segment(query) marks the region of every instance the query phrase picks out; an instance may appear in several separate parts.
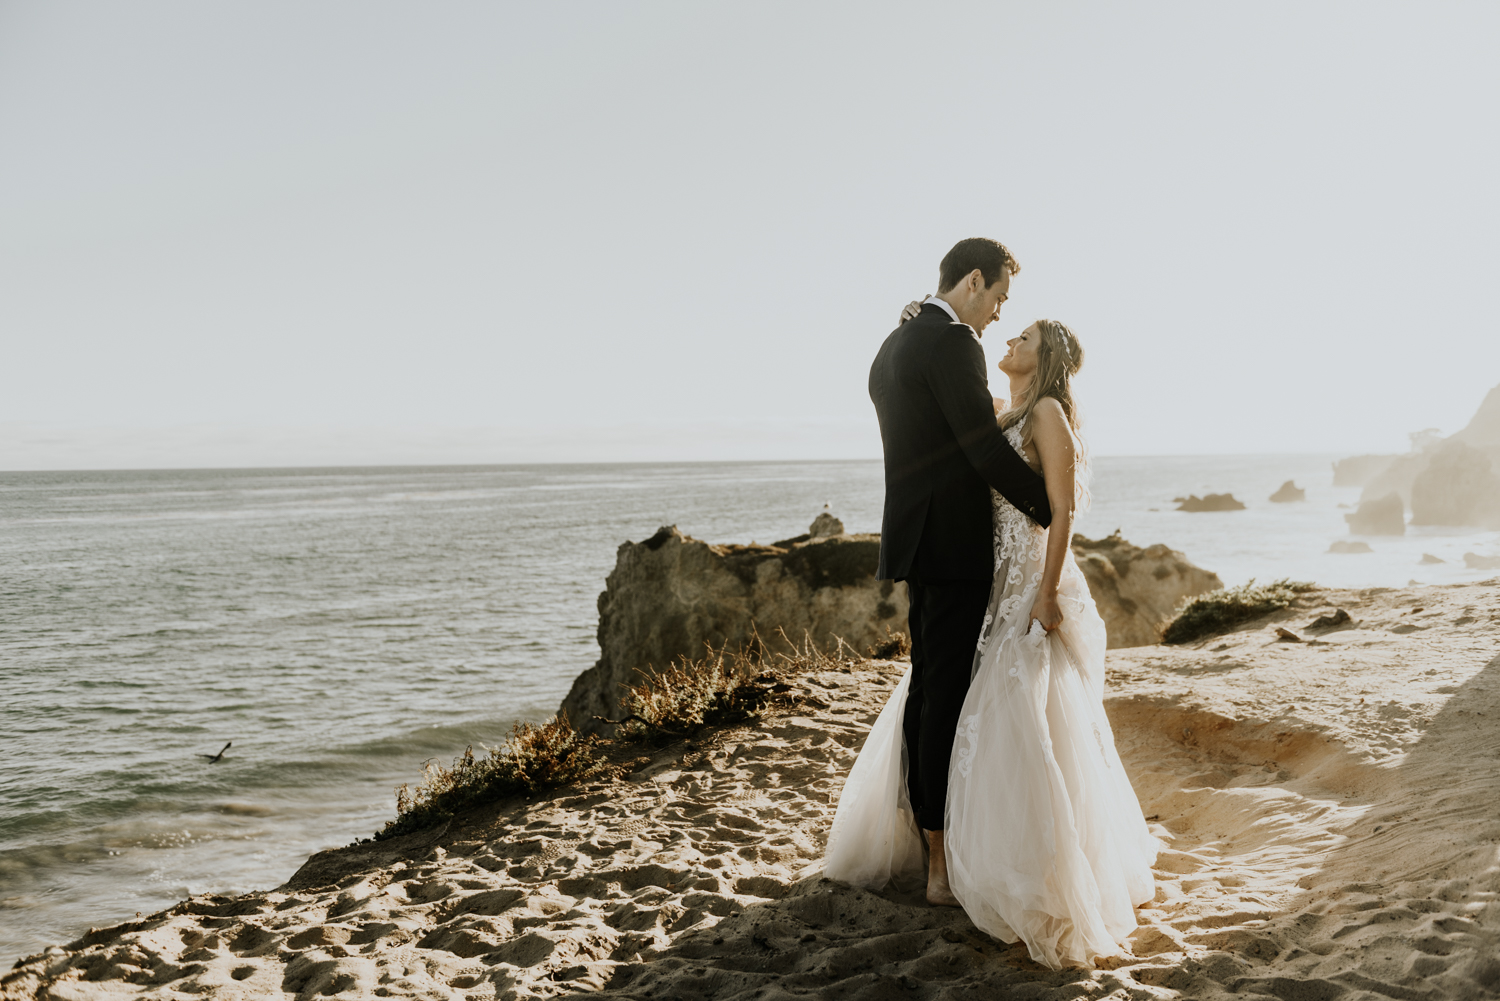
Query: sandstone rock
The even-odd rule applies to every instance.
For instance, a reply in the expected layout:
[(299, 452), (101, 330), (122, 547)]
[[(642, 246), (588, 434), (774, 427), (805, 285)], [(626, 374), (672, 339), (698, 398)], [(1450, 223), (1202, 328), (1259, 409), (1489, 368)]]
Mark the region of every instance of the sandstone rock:
[(1329, 629), (1349, 624), (1352, 620), (1350, 614), (1344, 608), (1336, 608), (1333, 613), (1320, 616), (1310, 623), (1308, 629)]
[(1483, 556), (1470, 552), (1464, 554), (1463, 558), (1467, 568), (1473, 570), (1483, 570), (1500, 569), (1500, 557)]
[(1269, 497), (1270, 501), (1278, 503), (1305, 501), (1306, 497), (1305, 489), (1297, 487), (1293, 480), (1288, 480), (1274, 493)]
[(1380, 498), (1372, 500), (1362, 500), (1356, 512), (1344, 516), (1352, 533), (1362, 535), (1405, 535), (1404, 503), (1398, 493), (1392, 492)]
[(1448, 440), (1433, 448), (1424, 467), (1416, 476), (1411, 487), (1412, 525), (1424, 525), (1500, 527), (1500, 479), (1493, 470), (1490, 456), (1485, 451), (1458, 440)]
[(750, 648), (757, 636), (769, 651), (790, 649), (780, 632), (799, 646), (807, 636), (820, 650), (834, 651), (840, 638), (859, 651), (908, 629), (906, 586), (877, 579), (879, 535), (800, 536), (771, 545), (713, 545), (685, 536), (669, 525), (644, 542), (620, 545), (615, 566), (598, 601), (600, 661), (577, 678), (562, 707), (574, 725), (589, 732), (600, 728), (593, 715), (618, 718), (621, 684), (636, 681), (639, 669), (663, 668), (682, 657), (701, 658), (709, 647)]
[(1245, 505), (1233, 497), (1231, 493), (1217, 494), (1210, 493), (1201, 498), (1195, 495), (1191, 495), (1186, 498), (1174, 498), (1174, 502), (1179, 504), (1178, 511), (1197, 512), (1208, 512), (1244, 510)]
[(826, 508), (817, 516), (809, 527), (809, 537), (816, 538), (836, 536), (845, 534), (844, 524)]
[(1090, 540), (1079, 534), (1073, 537), (1072, 548), (1107, 630), (1107, 645), (1110, 649), (1157, 644), (1183, 600), (1224, 587), (1217, 575), (1193, 565), (1179, 552), (1159, 543), (1142, 549), (1121, 538), (1118, 531), (1101, 540)]
[(1423, 553), (1419, 563), (1424, 564), (1442, 564), (1448, 562), (1430, 553)]
[(1333, 463), (1333, 486), (1364, 486), (1387, 470), (1401, 457), (1396, 455), (1378, 455), (1366, 454), (1338, 460)]
[[(1500, 527), (1500, 459), (1500, 385), (1490, 390), (1468, 425), (1445, 440), (1433, 428), (1411, 433), (1412, 451), (1400, 456), (1361, 456), (1335, 463), (1335, 485), (1363, 485), (1361, 501), (1375, 500), (1395, 491), (1412, 512), (1412, 524)], [(1340, 479), (1344, 463), (1362, 463), (1370, 459), (1369, 474), (1358, 484), (1354, 478)]]
[(1481, 448), (1500, 448), (1500, 386), (1496, 386), (1488, 392), (1474, 416), (1466, 427), (1451, 437), (1471, 446)]
[(1366, 543), (1362, 541), (1336, 540), (1330, 546), (1327, 552), (1338, 554), (1357, 554), (1372, 553), (1373, 549)]

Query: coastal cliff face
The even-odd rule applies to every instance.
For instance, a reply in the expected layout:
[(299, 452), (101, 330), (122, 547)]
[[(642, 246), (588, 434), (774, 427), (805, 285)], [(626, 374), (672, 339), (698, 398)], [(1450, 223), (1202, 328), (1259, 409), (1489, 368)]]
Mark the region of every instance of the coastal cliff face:
[(859, 652), (908, 630), (906, 587), (875, 579), (879, 550), (879, 535), (844, 534), (835, 519), (820, 517), (813, 530), (838, 531), (831, 535), (804, 535), (770, 545), (713, 545), (683, 535), (675, 526), (664, 527), (643, 543), (624, 542), (598, 602), (600, 661), (577, 678), (561, 708), (577, 728), (596, 733), (603, 725), (593, 717), (619, 718), (622, 685), (639, 680), (638, 671), (666, 667), (681, 657), (701, 658), (709, 648), (749, 649), (758, 637), (765, 650), (786, 652), (808, 639), (821, 651), (835, 651), (840, 638)]
[[(879, 534), (847, 535), (837, 521), (821, 514), (814, 533), (768, 545), (714, 545), (688, 537), (670, 525), (642, 543), (624, 542), (598, 602), (600, 661), (577, 678), (561, 707), (573, 725), (587, 732), (604, 732), (605, 725), (594, 717), (620, 718), (622, 686), (638, 680), (640, 671), (665, 667), (681, 658), (700, 658), (711, 648), (747, 649), (759, 641), (767, 652), (787, 652), (807, 639), (825, 653), (836, 650), (840, 638), (860, 654), (908, 630), (906, 586), (875, 579), (879, 550)], [(1182, 600), (1222, 587), (1220, 579), (1164, 545), (1138, 548), (1116, 535), (1096, 541), (1074, 536), (1074, 552), (1107, 627), (1109, 648), (1155, 645)]]
[(1159, 543), (1142, 549), (1121, 538), (1118, 532), (1097, 541), (1074, 535), (1072, 548), (1107, 630), (1107, 647), (1111, 649), (1159, 644), (1162, 632), (1184, 600), (1224, 587), (1218, 576), (1191, 563), (1183, 554)]
[[(1363, 485), (1361, 509), (1371, 501), (1390, 506), (1392, 494), (1411, 511), (1412, 525), (1500, 528), (1500, 442), (1500, 385), (1490, 390), (1467, 426), (1445, 439), (1429, 431), (1413, 435), (1414, 451), (1402, 456), (1361, 456), (1335, 463), (1335, 485)], [(1351, 519), (1355, 534), (1401, 534), (1405, 529), (1362, 529)]]

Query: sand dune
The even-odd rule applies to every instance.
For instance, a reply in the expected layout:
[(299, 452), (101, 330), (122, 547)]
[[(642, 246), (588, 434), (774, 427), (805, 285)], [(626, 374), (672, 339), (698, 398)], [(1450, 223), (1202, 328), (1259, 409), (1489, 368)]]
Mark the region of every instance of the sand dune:
[[(1142, 925), (1112, 969), (1048, 971), (975, 930), (961, 912), (926, 907), (916, 896), (862, 892), (821, 878), (817, 863), (843, 777), (865, 732), (905, 665), (870, 661), (798, 678), (795, 699), (768, 720), (640, 757), (627, 777), (477, 811), (433, 832), (316, 855), (281, 889), (237, 898), (200, 897), (26, 960), (3, 978), (3, 998), (523, 997), (718, 998), (892, 998), (1275, 997), (1283, 1000), (1484, 998), (1500, 992), (1500, 589), (1490, 584), (1310, 594), (1302, 607), (1190, 648), (1143, 648), (1111, 652), (1109, 706), (1121, 752), (1155, 830), (1172, 846), (1157, 861), (1157, 899), (1139, 910)], [(1352, 613), (1352, 626), (1318, 636), (1305, 624), (1334, 605)], [(1277, 641), (1272, 625), (1298, 630), (1309, 642)]]

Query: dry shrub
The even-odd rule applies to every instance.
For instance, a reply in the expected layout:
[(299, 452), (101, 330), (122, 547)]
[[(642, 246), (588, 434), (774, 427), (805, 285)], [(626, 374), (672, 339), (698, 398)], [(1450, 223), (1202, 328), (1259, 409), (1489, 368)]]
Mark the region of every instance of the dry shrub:
[(884, 660), (893, 660), (908, 657), (911, 651), (911, 643), (910, 636), (904, 632), (892, 632), (889, 626), (886, 626), (886, 639), (877, 642), (868, 648), (868, 654), (871, 659)]
[(448, 819), (459, 810), (478, 803), (562, 786), (592, 776), (604, 767), (599, 738), (578, 733), (561, 714), (542, 724), (516, 723), (508, 740), (498, 748), (483, 748), (487, 756), (476, 759), (472, 745), (449, 768), (433, 762), (425, 766), (423, 778), (414, 791), (404, 784), (397, 789), (397, 817), (374, 837), (381, 840), (429, 827)]
[(1163, 643), (1180, 644), (1226, 631), (1244, 623), (1289, 607), (1298, 594), (1316, 589), (1316, 585), (1309, 582), (1296, 582), (1285, 579), (1258, 586), (1253, 579), (1242, 585), (1208, 593), (1186, 602), (1164, 632)]
[[(762, 716), (775, 697), (792, 689), (783, 679), (811, 670), (831, 670), (849, 666), (863, 659), (840, 640), (833, 654), (821, 653), (806, 636), (800, 650), (787, 641), (792, 652), (768, 654), (757, 636), (748, 647), (733, 653), (720, 649), (697, 661), (684, 659), (664, 671), (642, 671), (640, 684), (628, 685), (624, 704), (627, 714), (618, 724), (617, 738), (624, 743), (665, 744), (709, 728), (744, 722)], [(610, 741), (577, 732), (562, 715), (542, 724), (517, 723), (506, 743), (477, 759), (471, 746), (449, 767), (429, 762), (415, 791), (404, 784), (397, 789), (397, 815), (374, 839), (382, 840), (433, 826), (476, 804), (559, 787), (599, 774), (610, 767), (607, 757)]]
[(822, 653), (806, 635), (800, 648), (793, 646), (783, 631), (782, 638), (792, 650), (765, 655), (765, 646), (756, 635), (748, 647), (734, 652), (710, 649), (707, 657), (694, 661), (685, 658), (664, 670), (640, 671), (641, 683), (627, 686), (622, 703), (627, 715), (619, 722), (618, 738), (631, 742), (664, 743), (691, 735), (704, 728), (729, 725), (760, 717), (776, 695), (792, 690), (784, 679), (807, 671), (835, 669), (862, 660), (841, 638), (833, 654)]
[(621, 739), (632, 742), (661, 743), (687, 736), (707, 726), (729, 725), (753, 718), (764, 708), (777, 681), (769, 676), (749, 677), (754, 660), (742, 653), (727, 655), (721, 651), (697, 662), (684, 659), (662, 671), (641, 671), (642, 682), (627, 686), (622, 705), (627, 712), (617, 732)]

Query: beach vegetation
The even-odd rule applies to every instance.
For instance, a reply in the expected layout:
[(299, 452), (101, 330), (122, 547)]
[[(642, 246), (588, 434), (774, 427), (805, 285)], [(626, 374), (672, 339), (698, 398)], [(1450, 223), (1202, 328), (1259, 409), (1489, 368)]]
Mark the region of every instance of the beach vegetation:
[(643, 671), (639, 684), (627, 685), (622, 705), (626, 712), (617, 729), (618, 738), (627, 742), (661, 744), (692, 735), (703, 728), (745, 722), (761, 714), (773, 694), (790, 689), (775, 674), (761, 670), (761, 664), (746, 652), (727, 653), (721, 649), (700, 660), (683, 659), (664, 670)]
[(868, 650), (868, 654), (871, 659), (882, 660), (893, 660), (909, 657), (911, 652), (911, 642), (909, 634), (904, 632), (894, 632), (886, 625), (886, 638), (875, 643)]
[[(769, 653), (759, 639), (738, 651), (710, 650), (703, 659), (683, 659), (665, 669), (640, 671), (640, 682), (627, 686), (622, 704), (625, 714), (620, 720), (598, 719), (617, 728), (612, 739), (579, 732), (562, 714), (542, 724), (517, 723), (506, 743), (477, 755), (471, 746), (448, 766), (430, 762), (415, 789), (404, 784), (397, 789), (397, 816), (373, 837), (382, 840), (433, 827), (469, 807), (624, 773), (644, 745), (663, 746), (715, 729), (751, 721), (761, 716), (792, 688), (784, 679), (808, 671), (841, 669), (864, 659), (840, 640), (831, 654), (818, 650), (807, 637), (799, 650), (782, 634), (785, 652)], [(906, 639), (897, 633), (890, 642)]]
[(1163, 643), (1180, 644), (1227, 631), (1242, 624), (1290, 607), (1299, 594), (1316, 589), (1314, 584), (1283, 579), (1259, 585), (1252, 579), (1245, 584), (1204, 594), (1186, 601), (1163, 633)]
[(423, 778), (414, 790), (404, 783), (396, 790), (397, 816), (375, 835), (377, 841), (434, 826), (467, 807), (519, 794), (547, 790), (589, 778), (606, 768), (599, 737), (579, 733), (562, 714), (541, 724), (516, 723), (509, 738), (499, 748), (482, 747), (484, 754), (476, 757), (472, 745), (448, 767), (433, 761), (425, 766)]

